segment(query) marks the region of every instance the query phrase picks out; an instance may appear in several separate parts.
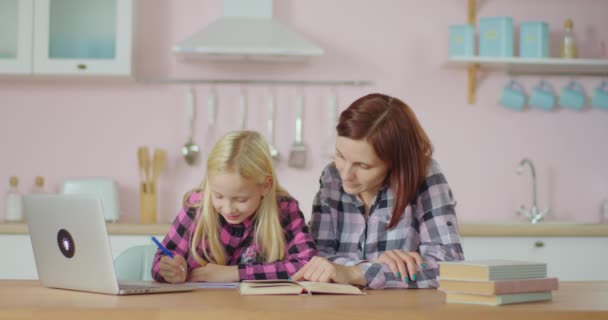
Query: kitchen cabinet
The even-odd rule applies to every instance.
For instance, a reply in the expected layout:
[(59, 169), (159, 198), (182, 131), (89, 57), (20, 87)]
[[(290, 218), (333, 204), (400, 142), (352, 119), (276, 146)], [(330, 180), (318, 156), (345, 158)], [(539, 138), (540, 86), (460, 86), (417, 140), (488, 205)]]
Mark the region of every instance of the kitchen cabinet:
[[(499, 259), (523, 260), (547, 262), (549, 276), (555, 276), (564, 281), (608, 280), (608, 243), (608, 225), (557, 223), (544, 222), (539, 224), (473, 223), (464, 223), (459, 225), (459, 231), (466, 260)], [(6, 257), (0, 265), (0, 279), (38, 279), (27, 225), (22, 223), (0, 223), (0, 251)], [(171, 224), (145, 225), (139, 224), (109, 223), (107, 228), (114, 259), (126, 249), (133, 246), (150, 244), (152, 234), (161, 240), (170, 228)]]
[(0, 74), (70, 75), (123, 75), (127, 76), (131, 74), (131, 59), (133, 7), (133, 0), (0, 0)]
[(482, 237), (468, 237), (464, 236), (461, 240), (466, 260), (495, 259), (506, 259), (545, 262), (548, 268), (548, 275), (557, 277), (563, 281), (608, 280), (608, 237)]
[(32, 45), (33, 23), (33, 0), (0, 0), (0, 73), (7, 74), (30, 74), (32, 71), (32, 53), (33, 49)]
[[(0, 249), (3, 253), (3, 261), (0, 265), (0, 279), (38, 279), (34, 255), (32, 250), (30, 238), (28, 234), (13, 234), (9, 235), (0, 235)], [(124, 251), (130, 247), (138, 245), (147, 245), (151, 244), (150, 235), (110, 235), (110, 245), (114, 259)], [(155, 236), (160, 239), (164, 238), (164, 234)]]

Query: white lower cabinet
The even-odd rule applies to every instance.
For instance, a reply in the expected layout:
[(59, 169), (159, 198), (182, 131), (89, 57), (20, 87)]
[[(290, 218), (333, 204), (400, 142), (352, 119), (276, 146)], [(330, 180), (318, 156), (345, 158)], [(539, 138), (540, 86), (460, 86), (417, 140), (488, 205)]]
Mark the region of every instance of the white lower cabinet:
[[(495, 259), (506, 259), (547, 262), (549, 276), (555, 276), (564, 281), (589, 280), (608, 280), (608, 237), (462, 237), (462, 246), (467, 260)], [(29, 235), (0, 235), (0, 250), (3, 254), (3, 261), (0, 265), (0, 279), (38, 279), (36, 267)], [(131, 246), (150, 244), (150, 236), (144, 235), (110, 235), (110, 243), (114, 258)], [(161, 240), (165, 235), (157, 235)]]
[(37, 279), (38, 277), (29, 235), (0, 235), (0, 247), (3, 252), (4, 257), (2, 263), (0, 263), (0, 279)]
[[(38, 279), (36, 268), (35, 260), (29, 235), (25, 234), (23, 235), (0, 235), (0, 249), (4, 256), (2, 263), (0, 263), (0, 279)], [(113, 257), (115, 258), (128, 248), (134, 246), (151, 244), (150, 236), (139, 235), (135, 236), (123, 235), (113, 235), (109, 237)], [(157, 239), (162, 239), (165, 235), (156, 235)]]
[(608, 237), (462, 237), (461, 241), (466, 260), (499, 259), (534, 261), (547, 263), (548, 275), (556, 277), (563, 281), (608, 280)]

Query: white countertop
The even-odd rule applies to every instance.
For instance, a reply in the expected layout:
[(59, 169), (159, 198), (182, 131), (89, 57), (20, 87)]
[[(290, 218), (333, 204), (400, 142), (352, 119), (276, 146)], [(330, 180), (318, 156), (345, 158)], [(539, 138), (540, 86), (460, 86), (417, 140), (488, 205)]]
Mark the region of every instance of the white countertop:
[[(537, 224), (532, 224), (525, 222), (482, 222), (478, 223), (466, 222), (459, 223), (459, 234), (464, 237), (525, 237), (536, 236), (559, 237), (608, 237), (608, 224), (587, 224), (564, 222), (541, 222)], [(171, 224), (149, 224), (109, 223), (107, 226), (109, 235), (155, 235), (166, 234)], [(0, 234), (28, 234), (28, 229), (26, 224), (22, 223), (0, 223)]]

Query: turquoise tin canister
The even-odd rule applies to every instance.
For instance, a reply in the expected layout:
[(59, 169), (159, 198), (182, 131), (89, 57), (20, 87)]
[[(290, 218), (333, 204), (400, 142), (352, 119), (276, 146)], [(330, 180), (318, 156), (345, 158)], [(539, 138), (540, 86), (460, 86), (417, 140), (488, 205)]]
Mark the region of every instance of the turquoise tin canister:
[(520, 47), (520, 57), (525, 58), (546, 58), (550, 56), (549, 49), (549, 25), (545, 22), (524, 22), (520, 24), (520, 37), (519, 41)]
[(488, 57), (512, 57), (514, 52), (513, 27), (513, 21), (511, 17), (485, 17), (479, 19), (479, 56)]
[(449, 28), (449, 57), (470, 57), (475, 55), (474, 50), (474, 29), (472, 25), (468, 24), (461, 25), (451, 25)]

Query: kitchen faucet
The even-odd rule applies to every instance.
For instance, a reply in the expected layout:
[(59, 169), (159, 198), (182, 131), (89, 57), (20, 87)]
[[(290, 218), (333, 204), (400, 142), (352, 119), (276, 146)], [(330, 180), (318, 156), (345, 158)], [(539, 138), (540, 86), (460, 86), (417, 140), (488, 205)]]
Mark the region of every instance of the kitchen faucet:
[(528, 212), (523, 204), (517, 211), (517, 215), (522, 215), (528, 218), (532, 224), (535, 224), (542, 220), (549, 211), (549, 208), (541, 211), (537, 205), (537, 188), (535, 168), (532, 160), (527, 158), (523, 158), (520, 162), (517, 168), (517, 173), (522, 174), (526, 165), (530, 166), (532, 181), (532, 208)]

